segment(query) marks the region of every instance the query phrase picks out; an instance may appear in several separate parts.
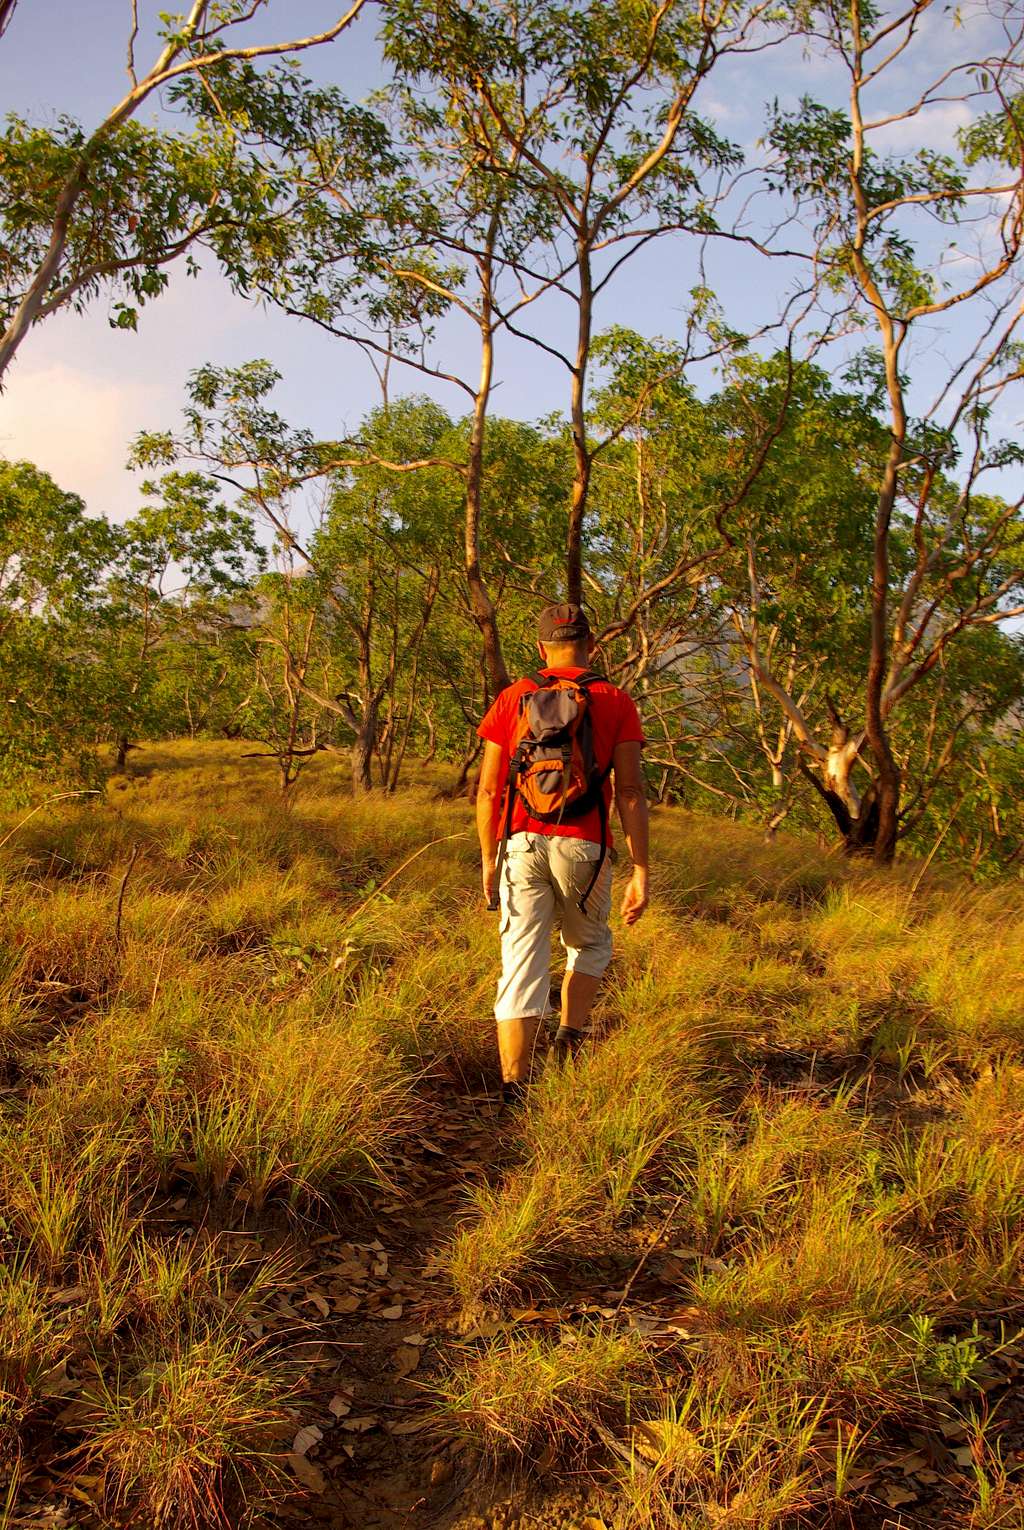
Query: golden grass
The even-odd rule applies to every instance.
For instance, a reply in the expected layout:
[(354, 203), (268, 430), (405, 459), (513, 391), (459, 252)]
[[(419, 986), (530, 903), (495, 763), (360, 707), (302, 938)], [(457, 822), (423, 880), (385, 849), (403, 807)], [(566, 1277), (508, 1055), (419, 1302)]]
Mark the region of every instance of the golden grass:
[(550, 1458), (580, 1456), (599, 1436), (601, 1429), (613, 1421), (620, 1425), (628, 1415), (629, 1388), (651, 1368), (642, 1346), (637, 1338), (598, 1328), (590, 1331), (569, 1331), (556, 1338), (531, 1335), (488, 1346), (451, 1366), (442, 1395), (444, 1411), (455, 1419), (466, 1435), (490, 1454), (526, 1457), (547, 1451)]
[(272, 1452), (274, 1436), (286, 1419), (281, 1404), (284, 1379), (276, 1377), (241, 1334), (225, 1334), (214, 1330), (179, 1339), (171, 1348), (141, 1349), (122, 1361), (111, 1379), (102, 1378), (86, 1394), (78, 1416), (87, 1436), (86, 1465), (100, 1472), (105, 1510), (115, 1519), (127, 1512), (149, 1524), (198, 1527), (212, 1523), (230, 1524), (229, 1511), (239, 1488), (269, 1492), (281, 1481)]
[[(655, 1356), (618, 1319), (460, 1348), (438, 1385), (438, 1402), (490, 1454), (579, 1460), (596, 1445), (615, 1463), (623, 1526), (781, 1525), (799, 1514), (825, 1516), (847, 1495), (858, 1448), (880, 1416), (921, 1415), (946, 1388), (971, 1388), (986, 1347), (976, 1316), (1019, 1317), (1024, 1276), (1024, 892), (1017, 883), (981, 892), (903, 867), (887, 875), (841, 863), (798, 837), (765, 845), (743, 826), (657, 811), (654, 906), (640, 926), (622, 931), (599, 1012), (603, 1035), (565, 1072), (545, 1074), (510, 1136), (518, 1153), (505, 1175), (477, 1188), (440, 1260), (457, 1307), (509, 1309), (542, 1287), (555, 1305), (578, 1284), (619, 1286), (655, 1246), (684, 1248), (675, 1301), (698, 1313), (699, 1344)], [(147, 1232), (147, 1207), (182, 1192), (220, 1216), (287, 1216), (304, 1228), (391, 1184), (424, 1068), (447, 1069), (455, 1086), (494, 1079), (490, 1004), (496, 957), (495, 925), (481, 908), (467, 803), (439, 802), (428, 783), (391, 798), (353, 799), (337, 766), (317, 759), (284, 809), (270, 773), (225, 744), (147, 747), (99, 803), (62, 803), (26, 823), (0, 850), (0, 1430), (11, 1448), (54, 1414), (49, 1380), (65, 1361), (94, 1357), (96, 1381), (63, 1428), (101, 1483), (105, 1514), (157, 1525), (217, 1523), (275, 1491), (269, 1453), (293, 1381), (270, 1353), (246, 1346), (243, 1289), (251, 1280), (212, 1240), (194, 1248)], [(980, 1450), (971, 1525), (1013, 1525), (1020, 1494), (990, 1445)]]
[[(657, 1235), (693, 1250), (679, 1296), (697, 1316), (701, 1346), (664, 1362), (655, 1385), (621, 1390), (636, 1420), (629, 1463), (619, 1474), (623, 1524), (772, 1526), (817, 1513), (823, 1524), (849, 1490), (857, 1454), (882, 1418), (915, 1417), (974, 1386), (988, 1341), (972, 1325), (973, 1314), (1020, 1316), (1024, 1243), (1023, 1072), (1018, 1009), (1021, 893), (1013, 886), (978, 899), (942, 884), (913, 890), (913, 875), (840, 865), (795, 842), (763, 849), (746, 830), (658, 814), (659, 896), (649, 920), (619, 936), (619, 955), (601, 1008), (606, 1038), (568, 1072), (543, 1077), (522, 1124), (522, 1157), (501, 1182), (478, 1194), (448, 1251), (448, 1270), (463, 1307), (510, 1306), (541, 1284), (555, 1305), (587, 1281), (587, 1266), (609, 1246), (616, 1220), (653, 1200), (669, 1217)], [(978, 1484), (973, 1524), (1013, 1510), (1015, 1488), (993, 1469), (991, 1491)], [(500, 1418), (476, 1407), (476, 1427), (498, 1454), (509, 1445)], [(505, 1386), (513, 1390), (524, 1361), (516, 1339), (505, 1342)], [(499, 1392), (497, 1340), (484, 1361), (490, 1390)], [(448, 1401), (467, 1394), (464, 1368), (441, 1392)], [(775, 1086), (760, 1073), (775, 1064), (791, 1082)]]

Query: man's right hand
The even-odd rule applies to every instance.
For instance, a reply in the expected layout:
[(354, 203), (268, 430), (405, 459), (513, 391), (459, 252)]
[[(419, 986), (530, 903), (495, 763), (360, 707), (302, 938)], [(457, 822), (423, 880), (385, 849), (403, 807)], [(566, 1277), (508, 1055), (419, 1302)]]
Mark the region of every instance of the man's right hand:
[(496, 864), (494, 860), (483, 860), (482, 865), (482, 884), (484, 900), (489, 908), (493, 908), (496, 890)]
[(635, 924), (642, 916), (648, 905), (648, 873), (646, 868), (634, 867), (632, 875), (625, 889), (621, 907), (623, 921), (627, 926)]

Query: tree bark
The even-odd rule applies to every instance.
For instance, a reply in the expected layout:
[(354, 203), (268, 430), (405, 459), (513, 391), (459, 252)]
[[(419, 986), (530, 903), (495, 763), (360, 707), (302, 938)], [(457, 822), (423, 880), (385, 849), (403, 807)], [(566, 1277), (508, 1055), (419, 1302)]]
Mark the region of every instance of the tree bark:
[(871, 600), (871, 645), (867, 676), (865, 723), (875, 765), (878, 826), (873, 848), (874, 857), (880, 864), (890, 864), (894, 857), (897, 839), (900, 795), (900, 771), (893, 756), (882, 712), (883, 691), (888, 662), (889, 537), (906, 426), (900, 386), (896, 373), (898, 350), (888, 333), (886, 337), (886, 368), (894, 374), (891, 386), (893, 433), (876, 514)]
[(572, 376), (570, 415), (574, 461), (574, 474), (567, 535), (566, 597), (569, 602), (582, 604), (582, 549), (583, 527), (588, 498), (592, 463), (587, 440), (585, 410), (587, 369), (591, 340), (593, 296), (589, 245), (585, 236), (581, 235), (576, 246), (580, 285), (578, 313), (577, 347)]
[(486, 420), (493, 375), (493, 317), (491, 283), (491, 256), (489, 248), (481, 260), (481, 375), (474, 402), (466, 471), (465, 568), (472, 612), (482, 637), (484, 658), (492, 690), (495, 696), (511, 682), (502, 651), (496, 611), (486, 586), (480, 560), (479, 536)]
[(424, 707), (423, 710), (427, 728), (427, 752), (420, 759), (420, 765), (425, 766), (433, 762), (436, 755), (437, 744), (436, 737), (436, 725), (428, 707)]
[(891, 749), (883, 715), (883, 694), (888, 663), (889, 540), (907, 431), (903, 386), (899, 373), (900, 350), (906, 334), (906, 321), (893, 317), (864, 254), (870, 213), (863, 180), (864, 154), (864, 126), (861, 108), (863, 53), (860, 0), (853, 0), (851, 7), (853, 50), (851, 97), (852, 155), (850, 180), (857, 222), (851, 252), (856, 278), (874, 314), (882, 340), (890, 414), (890, 446), (879, 490), (875, 518), (871, 593), (870, 648), (865, 697), (865, 722), (876, 770), (874, 802), (878, 819), (873, 845), (874, 860), (888, 865), (894, 858), (898, 830), (900, 774)]
[(373, 792), (374, 787), (372, 772), (372, 764), (377, 734), (377, 725), (380, 697), (374, 697), (367, 708), (361, 721), (350, 751), (353, 788), (356, 793), (360, 794)]

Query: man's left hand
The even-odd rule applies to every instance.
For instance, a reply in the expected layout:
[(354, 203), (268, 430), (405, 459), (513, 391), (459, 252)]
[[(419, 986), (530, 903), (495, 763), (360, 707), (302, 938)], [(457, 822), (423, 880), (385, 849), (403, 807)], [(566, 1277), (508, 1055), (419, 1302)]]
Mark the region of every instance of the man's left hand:
[(627, 926), (636, 923), (642, 916), (648, 905), (648, 874), (646, 869), (635, 867), (631, 877), (625, 888), (621, 909), (623, 920)]
[(496, 860), (482, 860), (482, 887), (485, 902), (490, 908), (493, 904), (496, 890)]

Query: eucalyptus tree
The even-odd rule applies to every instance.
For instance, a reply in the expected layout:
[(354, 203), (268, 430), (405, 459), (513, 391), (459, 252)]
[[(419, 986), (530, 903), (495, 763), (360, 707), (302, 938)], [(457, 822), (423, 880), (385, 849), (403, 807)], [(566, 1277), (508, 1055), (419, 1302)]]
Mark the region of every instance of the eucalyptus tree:
[(945, 660), (927, 685), (912, 689), (894, 717), (893, 742), (904, 785), (900, 816), (900, 838), (919, 854), (957, 860), (973, 871), (991, 872), (1001, 854), (1011, 865), (1023, 825), (1019, 809), (1007, 802), (1003, 767), (1013, 760), (1020, 733), (1019, 704), (1024, 691), (1024, 642), (1019, 634), (993, 626), (973, 626), (948, 648)]
[[(808, 782), (823, 800), (847, 850), (871, 848), (873, 760), (843, 721), (855, 706), (870, 647), (872, 517), (879, 462), (889, 437), (876, 405), (858, 386), (838, 387), (818, 365), (795, 362), (789, 349), (769, 358), (739, 352), (729, 361), (719, 391), (702, 400), (686, 381), (679, 345), (617, 331), (600, 342), (607, 380), (596, 395), (591, 429), (618, 436), (599, 462), (593, 485), (594, 536), (592, 563), (609, 667), (643, 692), (652, 761), (705, 802), (763, 816), (769, 833), (800, 804)], [(909, 790), (898, 832), (921, 840), (951, 776), (963, 778), (1013, 696), (1014, 645), (985, 629), (992, 642), (948, 654), (930, 689), (906, 700), (894, 722), (894, 747)], [(902, 589), (913, 576), (916, 555), (910, 523), (901, 510), (893, 534), (893, 581)], [(948, 478), (931, 489), (936, 497), (957, 495)], [(971, 655), (984, 651), (992, 656), (989, 676)]]
[[(702, 399), (687, 379), (688, 347), (678, 342), (647, 339), (620, 328), (600, 338), (594, 353), (606, 370), (591, 416), (591, 430), (607, 447), (598, 460), (592, 490), (594, 529), (590, 587), (602, 619), (601, 640), (610, 670), (642, 692), (663, 769), (687, 777), (713, 796), (749, 808), (759, 805), (776, 825), (792, 805), (793, 729), (785, 716), (778, 720), (743, 652), (750, 612), (748, 562), (758, 544), (770, 550), (778, 601), (811, 603), (806, 590), (798, 594), (803, 565), (817, 552), (821, 510), (842, 481), (849, 498), (849, 458), (837, 420), (827, 420), (809, 374), (788, 418), (766, 386), (781, 366), (744, 353), (740, 337), (729, 338), (728, 385)], [(811, 685), (821, 660), (774, 613), (766, 646), (794, 688)], [(749, 407), (759, 391), (762, 408)]]
[[(293, 561), (319, 602), (316, 641), (332, 653), (329, 681), (295, 669), (290, 684), (345, 731), (358, 788), (370, 788), (376, 755), (383, 785), (393, 787), (410, 743), (419, 731), (423, 700), (460, 686), (476, 707), (478, 670), (473, 657), (475, 614), (463, 575), (461, 474), (473, 419), (452, 420), (438, 404), (413, 396), (370, 411), (353, 439), (326, 441), (290, 425), (274, 407), (271, 396), (279, 375), (266, 362), (234, 368), (201, 367), (188, 382), (188, 402), (180, 430), (143, 433), (134, 445), (134, 463), (197, 470), (234, 491), (237, 509), (269, 530), (280, 553)], [(524, 590), (543, 603), (555, 577), (550, 553), (566, 484), (560, 452), (548, 433), (523, 422), (495, 419), (486, 441), (481, 477), (495, 507), (482, 531), (484, 552), (501, 568), (495, 602)], [(512, 642), (528, 658), (527, 616), (511, 623)], [(493, 676), (485, 665), (481, 704), (493, 691)], [(266, 635), (287, 660), (279, 631)], [(430, 654), (443, 658), (441, 674), (430, 667)], [(436, 643), (432, 631), (440, 623), (447, 636)]]
[[(371, 415), (358, 442), (321, 441), (305, 430), (292, 428), (269, 402), (279, 375), (265, 362), (231, 369), (201, 368), (189, 381), (190, 402), (181, 432), (144, 433), (135, 444), (136, 463), (193, 464), (236, 491), (238, 510), (270, 529), (280, 553), (304, 574), (309, 590), (316, 592), (318, 639), (336, 655), (328, 683), (319, 683), (307, 660), (298, 663), (289, 637), (278, 630), (265, 634), (286, 667), (288, 686), (348, 729), (354, 784), (361, 790), (370, 790), (384, 707), (395, 728), (394, 697), (405, 663), (415, 661), (436, 600), (451, 539), (454, 479), (435, 447), (452, 424), (442, 409), (425, 401), (407, 400)], [(431, 466), (435, 473), (411, 486), (411, 472)], [(399, 455), (404, 472), (396, 472), (393, 455)]]
[(298, 563), (294, 550), (279, 548), (278, 566), (261, 577), (254, 591), (257, 615), (245, 638), (250, 664), (250, 683), (240, 721), (240, 734), (266, 746), (265, 750), (247, 752), (246, 758), (269, 758), (275, 762), (282, 795), (287, 795), (313, 756), (336, 743), (330, 719), (308, 695), (306, 685), (330, 690), (331, 658), (325, 636), (325, 614), (322, 599), (304, 564)]
[(0, 788), (19, 796), (38, 773), (95, 777), (98, 766), (92, 744), (102, 713), (102, 696), (90, 658), (90, 645), (100, 616), (102, 575), (115, 551), (115, 537), (107, 522), (87, 516), (82, 498), (61, 489), (47, 474), (27, 462), (0, 462), (0, 656), (4, 677), (0, 706)]
[[(253, 282), (270, 300), (361, 348), (373, 359), (387, 399), (395, 366), (409, 367), (463, 392), (472, 421), (463, 454), (446, 465), (463, 480), (463, 565), (473, 620), (480, 629), (492, 690), (508, 681), (493, 596), (497, 568), (484, 565), (482, 530), (493, 506), (484, 501), (485, 438), (493, 388), (500, 377), (500, 346), (515, 335), (565, 364), (571, 378), (569, 447), (574, 465), (567, 542), (567, 588), (581, 599), (583, 527), (593, 454), (586, 417), (586, 390), (595, 304), (633, 253), (664, 232), (713, 229), (719, 174), (741, 158), (693, 109), (696, 89), (725, 55), (761, 48), (786, 32), (779, 8), (756, 0), (726, 0), (712, 11), (677, 0), (577, 0), (524, 7), (511, 0), (472, 5), (456, 0), (393, 0), (384, 13), (384, 52), (394, 78), (374, 101), (391, 135), (370, 173), (360, 174), (343, 155), (320, 154), (321, 196), (308, 201), (291, 224), (292, 256)], [(548, 318), (533, 319), (558, 294), (575, 305), (575, 352), (563, 356)], [(451, 340), (456, 318), (476, 330), (479, 364), (462, 371), (438, 342)]]
[[(695, 97), (722, 57), (761, 48), (785, 32), (778, 7), (752, 0), (727, 0), (713, 9), (684, 0), (589, 0), (521, 6), (517, 0), (490, 0), (472, 6), (457, 0), (426, 6), (419, 0), (400, 0), (392, 7), (391, 30), (418, 61), (419, 78), (439, 80), (454, 72), (467, 119), (485, 126), (471, 141), (481, 163), (524, 188), (533, 206), (547, 210), (545, 288), (569, 299), (575, 316), (573, 342), (563, 350), (550, 326), (523, 328), (510, 311), (503, 314), (505, 327), (554, 359), (568, 371), (573, 480), (567, 517), (565, 590), (569, 600), (582, 600), (584, 525), (594, 454), (588, 431), (587, 394), (595, 305), (634, 254), (663, 233), (713, 230), (718, 175), (740, 164), (741, 154), (696, 113)], [(429, 8), (433, 35), (425, 42), (424, 15)]]
[[(1000, 498), (984, 492), (988, 475), (1022, 465), (1020, 444), (996, 437), (997, 404), (1021, 376), (1019, 335), (1024, 284), (1018, 259), (1024, 239), (1023, 16), (1002, 6), (976, 5), (970, 28), (929, 0), (914, 0), (896, 13), (877, 11), (858, 0), (830, 1), (819, 12), (818, 45), (847, 104), (841, 107), (808, 99), (793, 111), (776, 110), (767, 137), (776, 157), (768, 175), (792, 195), (798, 216), (811, 227), (821, 304), (861, 342), (857, 362), (869, 398), (885, 412), (885, 438), (874, 460), (872, 545), (861, 573), (869, 585), (869, 636), (860, 697), (850, 718), (835, 718), (835, 752), (851, 759), (870, 748), (872, 780), (862, 803), (851, 804), (853, 836), (881, 861), (891, 860), (900, 828), (901, 772), (890, 738), (895, 711), (909, 692), (945, 663), (949, 646), (973, 628), (1005, 621), (1024, 609), (1024, 501), (1016, 489)], [(901, 151), (891, 145), (948, 111), (953, 102), (968, 120), (949, 147)], [(779, 694), (801, 738), (808, 731), (789, 697)], [(945, 325), (947, 362), (933, 344), (935, 322)], [(930, 70), (941, 28), (941, 56)]]
[[(334, 41), (353, 23), (367, 0), (353, 0), (321, 31), (270, 41), (256, 41), (263, 22), (286, 11), (276, 0), (193, 0), (187, 12), (162, 17), (159, 50), (147, 68), (137, 67), (138, 9), (133, 5), (126, 47), (128, 88), (98, 124), (88, 127), (63, 114), (44, 126), (9, 115), (0, 146), (0, 381), (33, 327), (63, 308), (82, 309), (101, 292), (107, 295), (116, 327), (134, 328), (139, 306), (165, 289), (170, 264), (183, 257), (194, 271), (198, 249), (209, 248), (236, 287), (246, 291), (255, 275), (283, 260), (290, 218), (311, 194), (309, 156), (314, 141), (330, 142), (340, 123), (358, 136), (373, 132), (368, 115), (348, 108), (336, 91), (311, 91), (308, 81), (279, 63), (258, 68), (261, 60), (279, 60)], [(134, 119), (143, 105), (158, 97), (187, 112), (200, 100), (217, 102), (222, 82), (245, 87), (246, 132), (239, 132), (239, 114), (216, 106), (184, 133), (142, 124)]]
[(683, 640), (693, 641), (700, 592), (724, 546), (711, 501), (701, 490), (708, 464), (708, 413), (687, 376), (690, 354), (686, 343), (644, 337), (616, 326), (596, 339), (592, 353), (603, 374), (588, 416), (588, 430), (604, 449), (595, 462), (591, 499), (594, 532), (587, 583), (608, 665), (627, 684), (657, 671)]
[[(728, 551), (715, 565), (714, 605), (727, 625), (748, 683), (759, 737), (770, 725), (781, 747), (772, 767), (789, 802), (797, 771), (821, 797), (848, 852), (875, 853), (879, 826), (879, 771), (864, 732), (851, 729), (872, 653), (873, 563), (879, 469), (890, 444), (884, 412), (856, 386), (839, 388), (815, 365), (794, 363), (788, 351), (766, 361), (749, 358), (734, 367), (728, 386), (708, 401), (709, 475), (716, 495), (731, 482), (750, 480), (747, 463), (772, 441), (744, 498), (719, 518)], [(922, 653), (940, 656), (929, 687), (905, 686), (887, 710), (890, 746), (907, 790), (896, 821), (897, 838), (913, 834), (939, 778), (958, 774), (1008, 708), (1013, 697), (1014, 643), (998, 631), (984, 644), (993, 623), (960, 618), (1001, 591), (1017, 549), (1004, 545), (1003, 557), (979, 557), (971, 591), (960, 592), (953, 560), (929, 585), (930, 610), (916, 609)], [(901, 606), (919, 586), (920, 548), (913, 509), (927, 469), (909, 464), (902, 478), (907, 499), (896, 507), (888, 541), (890, 587)], [(965, 538), (981, 546), (988, 527), (1003, 520), (1014, 507), (975, 491), (959, 523)], [(934, 513), (949, 512), (962, 493), (950, 475), (933, 474), (926, 487)], [(990, 653), (991, 675), (971, 656)]]
[(95, 645), (95, 676), (104, 693), (104, 733), (116, 743), (115, 767), (123, 770), (133, 737), (164, 735), (178, 726), (177, 697), (162, 680), (167, 649), (203, 650), (217, 643), (221, 633), (237, 624), (252, 580), (264, 563), (264, 555), (250, 517), (222, 503), (217, 482), (196, 472), (172, 473), (141, 486), (147, 503), (122, 525), (111, 528), (112, 554), (103, 585), (103, 598)]
[(452, 423), (441, 407), (422, 399), (406, 399), (371, 414), (360, 432), (367, 460), (336, 472), (329, 487), (323, 516), (308, 544), (310, 565), (323, 599), (331, 604), (331, 623), (341, 664), (335, 675), (334, 695), (306, 690), (319, 705), (346, 718), (354, 733), (352, 758), (354, 782), (362, 790), (371, 788), (375, 753), (383, 788), (395, 789), (419, 706), (424, 641), (441, 591), (442, 573), (450, 570), (454, 552), (452, 528), (457, 519), (458, 484), (442, 466), (402, 475), (380, 465), (381, 460), (429, 459)]
[[(304, 709), (305, 687), (313, 683), (307, 672), (314, 627), (306, 628), (299, 659), (293, 638), (307, 616), (292, 587), (295, 574), (313, 568), (306, 529), (295, 524), (306, 505), (303, 497), (310, 486), (322, 485), (332, 471), (355, 459), (342, 455), (337, 443), (321, 443), (309, 431), (293, 429), (269, 401), (280, 375), (267, 362), (254, 362), (235, 368), (202, 367), (190, 376), (187, 387), (188, 402), (180, 431), (143, 431), (133, 444), (132, 463), (139, 467), (165, 466), (200, 473), (235, 493), (235, 512), (269, 533), (284, 574), (271, 576), (264, 592), (275, 620), (265, 623), (261, 637), (254, 638), (255, 690), (264, 700), (259, 711), (268, 740), (277, 747), (286, 738), (288, 759), (295, 755)], [(343, 618), (347, 615), (341, 594), (325, 569), (319, 593)], [(281, 672), (270, 670), (260, 653), (261, 642), (277, 648)], [(283, 786), (291, 785), (291, 767), (285, 759)], [(340, 711), (340, 703), (325, 699), (325, 704)], [(280, 678), (285, 698), (277, 693)]]
[[(396, 367), (456, 388), (470, 412), (469, 426), (442, 463), (422, 462), (457, 475), (462, 495), (462, 563), (471, 619), (480, 632), (491, 694), (509, 682), (493, 591), (494, 570), (485, 568), (483, 528), (491, 507), (484, 504), (487, 421), (495, 379), (496, 346), (501, 329), (552, 285), (558, 273), (533, 270), (530, 259), (550, 237), (550, 209), (517, 173), (521, 154), (504, 143), (489, 112), (465, 85), (480, 67), (489, 70), (511, 116), (527, 86), (528, 61), (523, 57), (513, 78), (494, 43), (502, 41), (472, 25), (460, 43), (439, 25), (430, 8), (388, 7), (384, 17), (385, 56), (394, 76), (374, 102), (390, 137), (365, 159), (366, 173), (360, 175), (353, 157), (317, 151), (322, 177), (319, 199), (310, 199), (290, 223), (291, 257), (271, 272), (256, 273), (253, 285), (285, 310), (362, 349), (376, 369), (386, 407)], [(474, 329), (479, 356), (464, 370), (451, 360), (450, 343), (459, 320)], [(444, 351), (437, 330), (443, 319)]]

